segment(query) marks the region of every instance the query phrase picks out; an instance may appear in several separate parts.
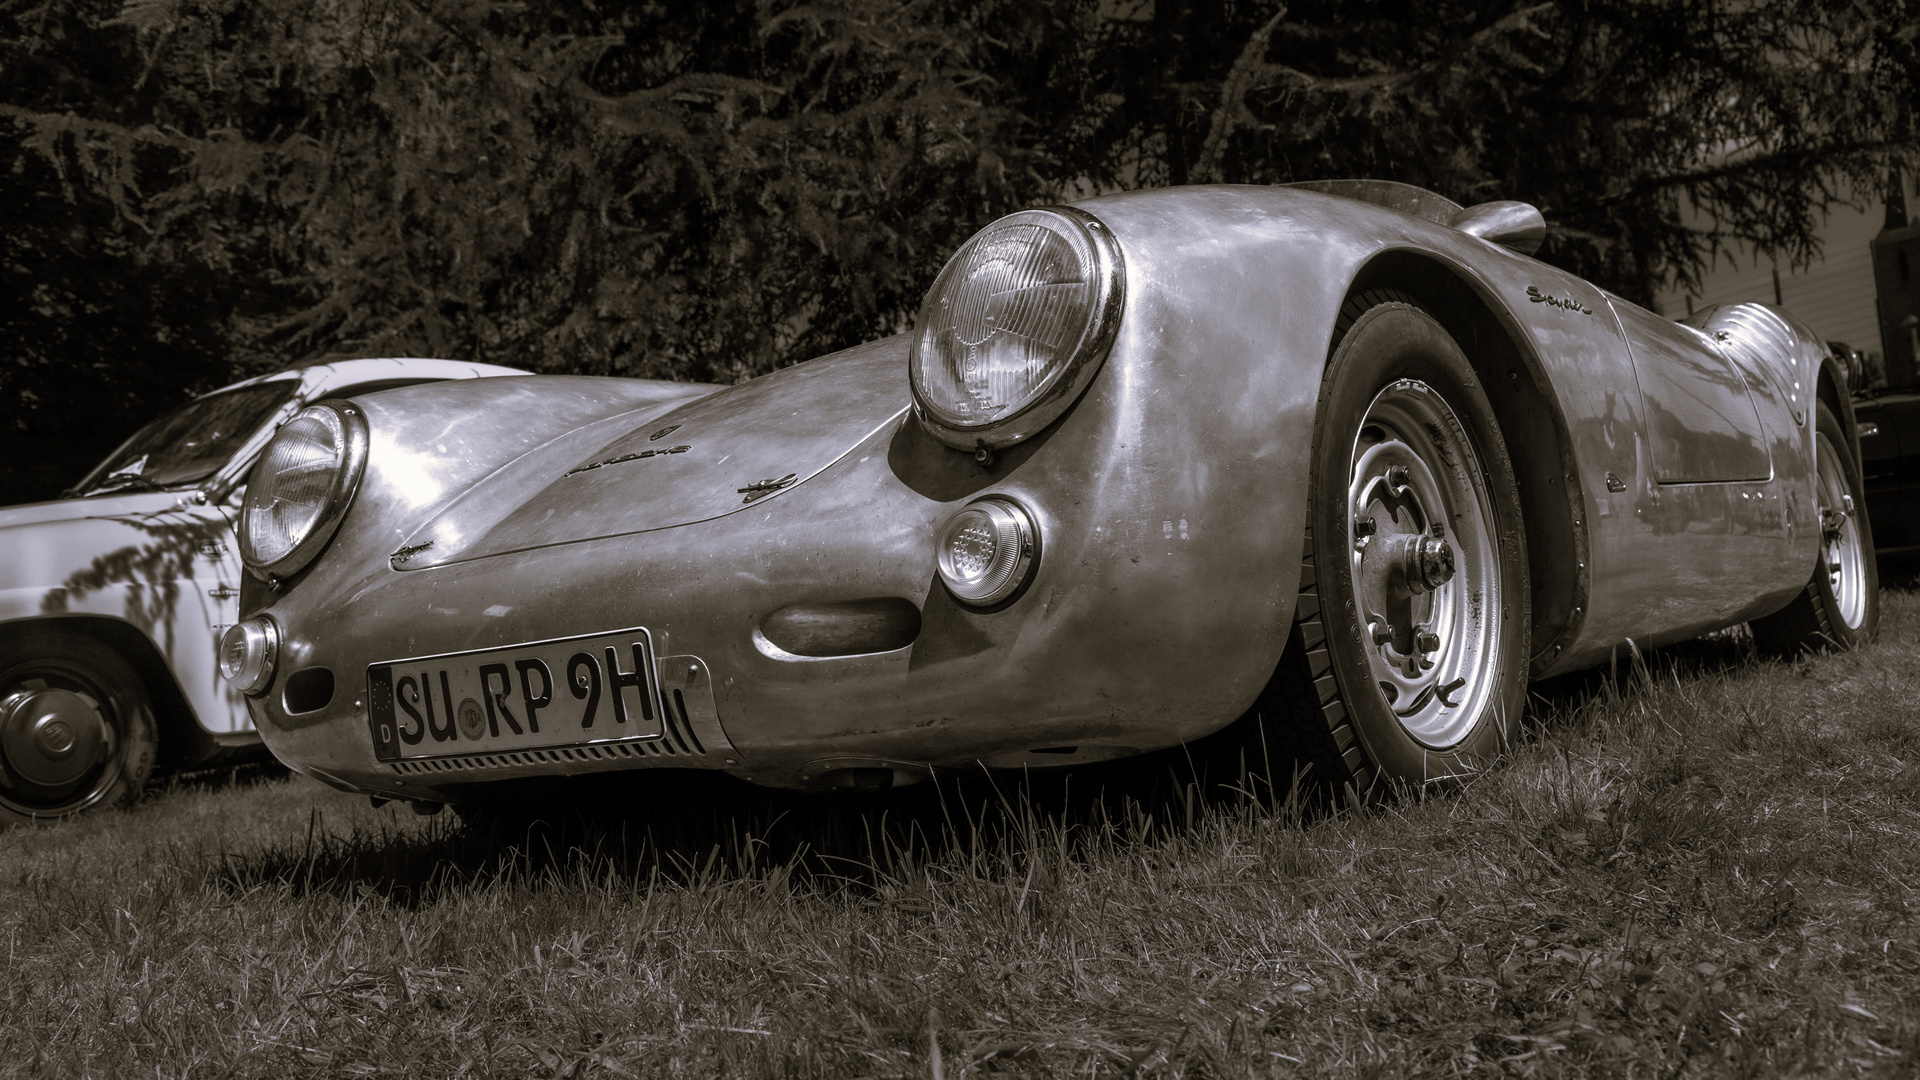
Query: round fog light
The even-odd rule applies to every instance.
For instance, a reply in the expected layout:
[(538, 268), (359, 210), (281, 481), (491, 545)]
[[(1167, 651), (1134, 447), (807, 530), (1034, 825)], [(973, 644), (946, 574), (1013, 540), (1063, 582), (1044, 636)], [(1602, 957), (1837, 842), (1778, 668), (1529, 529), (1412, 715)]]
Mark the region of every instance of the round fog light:
[(1016, 503), (999, 497), (978, 501), (957, 512), (943, 527), (938, 538), (937, 571), (948, 589), (960, 600), (979, 606), (994, 605), (1015, 593), (1029, 578), (1037, 552), (1038, 532), (1029, 513)]
[(271, 684), (277, 659), (278, 633), (272, 621), (264, 617), (255, 617), (230, 626), (222, 636), (219, 649), (220, 674), (244, 693), (254, 696), (263, 693)]

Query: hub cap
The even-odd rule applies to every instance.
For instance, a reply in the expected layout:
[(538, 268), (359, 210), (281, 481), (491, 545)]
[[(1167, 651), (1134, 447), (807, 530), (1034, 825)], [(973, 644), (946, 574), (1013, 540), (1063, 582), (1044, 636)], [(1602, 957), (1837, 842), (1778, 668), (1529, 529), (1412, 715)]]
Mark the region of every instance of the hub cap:
[(1837, 449), (1823, 433), (1818, 436), (1816, 446), (1818, 481), (1817, 494), (1822, 534), (1822, 560), (1836, 608), (1843, 623), (1850, 629), (1858, 629), (1864, 622), (1867, 601), (1865, 555), (1854, 505)]
[(94, 699), (67, 689), (43, 688), (19, 690), (0, 701), (0, 757), (8, 771), (31, 784), (52, 790), (79, 783), (105, 759), (110, 743), (110, 730)]
[(1350, 557), (1362, 646), (1379, 692), (1411, 737), (1435, 750), (1454, 746), (1468, 735), (1494, 688), (1490, 670), (1496, 659), (1501, 605), (1498, 544), (1483, 470), (1457, 416), (1436, 391), (1419, 380), (1402, 380), (1385, 388), (1370, 406), (1354, 441), (1348, 498)]

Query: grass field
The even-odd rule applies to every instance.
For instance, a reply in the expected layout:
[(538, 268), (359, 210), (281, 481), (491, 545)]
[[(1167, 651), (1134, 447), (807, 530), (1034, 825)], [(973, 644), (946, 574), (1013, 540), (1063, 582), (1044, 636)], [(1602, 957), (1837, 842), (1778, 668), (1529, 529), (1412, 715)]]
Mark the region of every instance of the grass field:
[(1303, 813), (1181, 784), (1177, 757), (1013, 791), (980, 783), (911, 789), (866, 802), (672, 790), (645, 814), (504, 837), (334, 793), (298, 776), (172, 787), (128, 814), (0, 835), (0, 931), (6, 955), (0, 1014), (0, 1076), (894, 1076), (1913, 1075), (1920, 1067), (1920, 709), (1920, 596), (1910, 580), (1884, 594), (1881, 641), (1855, 654), (1763, 663), (1732, 634), (1655, 654), (1646, 666), (1545, 685), (1516, 754), (1463, 792), (1354, 813)]

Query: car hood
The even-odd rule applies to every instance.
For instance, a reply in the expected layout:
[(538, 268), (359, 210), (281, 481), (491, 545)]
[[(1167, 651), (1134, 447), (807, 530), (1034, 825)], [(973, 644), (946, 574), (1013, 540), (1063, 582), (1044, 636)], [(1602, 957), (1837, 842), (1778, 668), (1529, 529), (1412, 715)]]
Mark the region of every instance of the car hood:
[(577, 541), (658, 530), (711, 519), (755, 507), (807, 483), (881, 427), (896, 422), (910, 404), (906, 365), (909, 336), (899, 335), (778, 371), (634, 422), (627, 417), (611, 430), (582, 429), (490, 477), (484, 498), (473, 491), (453, 501), (407, 537), (392, 562), (396, 569), (412, 570)]

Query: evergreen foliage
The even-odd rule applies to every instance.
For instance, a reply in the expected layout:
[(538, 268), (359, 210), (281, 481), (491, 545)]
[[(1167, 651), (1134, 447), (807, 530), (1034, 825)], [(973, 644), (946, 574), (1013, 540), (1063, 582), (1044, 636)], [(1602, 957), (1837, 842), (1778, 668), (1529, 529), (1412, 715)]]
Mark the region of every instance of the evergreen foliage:
[[(1010, 209), (1138, 185), (1375, 176), (1423, 184), (1462, 202), (1518, 197), (1541, 206), (1552, 228), (1544, 257), (1641, 300), (1667, 275), (1697, 276), (1717, 244), (1733, 237), (1804, 259), (1827, 204), (1876, 196), (1890, 166), (1915, 163), (1916, 15), (1910, 0), (1720, 0), (1381, 0), (1236, 3), (1232, 0), (866, 0), (523, 4), (476, 0), (0, 0), (0, 198), (5, 198), (2, 399), (9, 460), (0, 498), (46, 497), (158, 409), (238, 375), (326, 354), (445, 355), (554, 371), (733, 381), (903, 327), (945, 256), (976, 228)], [(58, 461), (32, 476), (19, 463)]]
[(1920, 7), (1907, 0), (1564, 0), (1299, 0), (1283, 5), (1210, 0), (1137, 0), (1100, 24), (1081, 77), (1080, 139), (1057, 154), (1100, 184), (1266, 183), (1342, 177), (1393, 179), (1427, 187), (1462, 203), (1518, 198), (1542, 209), (1551, 230), (1540, 257), (1645, 304), (1670, 275), (1695, 284), (1716, 251), (1733, 239), (1802, 264), (1816, 253), (1825, 208), (1879, 200), (1890, 167), (1920, 163), (1914, 102), (1920, 100)]

